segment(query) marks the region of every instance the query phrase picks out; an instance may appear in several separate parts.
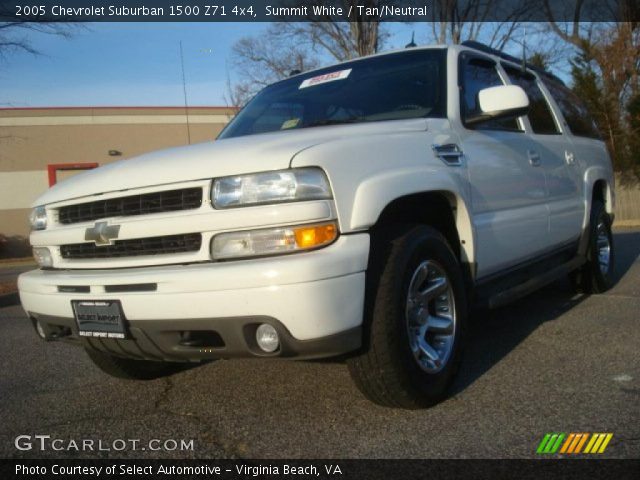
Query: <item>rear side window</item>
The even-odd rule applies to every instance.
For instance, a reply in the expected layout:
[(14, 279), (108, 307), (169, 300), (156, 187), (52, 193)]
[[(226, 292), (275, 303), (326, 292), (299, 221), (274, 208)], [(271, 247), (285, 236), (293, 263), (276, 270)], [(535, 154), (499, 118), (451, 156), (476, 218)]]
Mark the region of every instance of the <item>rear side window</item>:
[(577, 95), (566, 87), (555, 81), (549, 78), (542, 76), (542, 80), (557, 103), (563, 115), (570, 130), (573, 135), (599, 139), (601, 138), (595, 123), (589, 113), (587, 108)]
[(535, 77), (531, 74), (509, 66), (503, 65), (512, 83), (519, 86), (525, 90), (530, 102), (530, 107), (528, 116), (533, 132), (537, 134), (559, 134), (560, 132), (554, 119), (552, 111), (542, 91), (536, 81)]
[[(462, 83), (461, 112), (463, 120), (470, 118), (482, 113), (478, 101), (478, 94), (480, 90), (491, 87), (504, 85), (495, 65), (492, 61), (478, 58), (469, 58), (462, 66), (461, 85)], [(486, 121), (473, 128), (482, 129), (520, 131), (516, 119), (508, 119), (502, 119)]]

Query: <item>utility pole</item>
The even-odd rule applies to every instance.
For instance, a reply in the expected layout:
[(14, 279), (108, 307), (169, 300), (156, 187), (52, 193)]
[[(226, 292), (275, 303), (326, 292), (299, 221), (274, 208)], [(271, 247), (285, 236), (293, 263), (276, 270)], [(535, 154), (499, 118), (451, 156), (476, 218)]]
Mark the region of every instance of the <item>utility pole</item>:
[(191, 144), (190, 129), (187, 94), (185, 74), (184, 61), (182, 43), (181, 39), (179, 43), (180, 49), (180, 55), (182, 75), (183, 90), (186, 121), (187, 132), (188, 144)]

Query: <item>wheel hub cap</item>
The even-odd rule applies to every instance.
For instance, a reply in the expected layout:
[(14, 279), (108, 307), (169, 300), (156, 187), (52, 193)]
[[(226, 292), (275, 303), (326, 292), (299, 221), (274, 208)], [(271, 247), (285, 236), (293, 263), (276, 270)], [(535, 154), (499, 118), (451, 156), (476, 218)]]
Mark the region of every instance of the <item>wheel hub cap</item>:
[(444, 368), (450, 358), (454, 342), (456, 327), (456, 316), (453, 290), (444, 269), (435, 261), (429, 260), (421, 263), (415, 271), (410, 282), (406, 305), (406, 320), (410, 347), (416, 361), (423, 370), (429, 373), (436, 373)]

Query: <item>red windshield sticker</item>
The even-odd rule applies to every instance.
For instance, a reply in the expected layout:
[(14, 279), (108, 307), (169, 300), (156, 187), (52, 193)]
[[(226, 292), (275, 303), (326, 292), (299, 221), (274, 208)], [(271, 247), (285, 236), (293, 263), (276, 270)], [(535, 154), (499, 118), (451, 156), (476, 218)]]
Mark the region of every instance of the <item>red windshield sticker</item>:
[(347, 78), (351, 72), (352, 69), (347, 69), (345, 70), (337, 71), (306, 79), (300, 84), (299, 89), (310, 87), (338, 80), (342, 80)]

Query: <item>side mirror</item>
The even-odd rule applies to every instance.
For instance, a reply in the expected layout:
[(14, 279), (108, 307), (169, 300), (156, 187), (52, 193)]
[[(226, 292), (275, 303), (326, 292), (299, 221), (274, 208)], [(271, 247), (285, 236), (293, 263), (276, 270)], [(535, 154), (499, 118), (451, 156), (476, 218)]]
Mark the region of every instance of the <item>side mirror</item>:
[(529, 109), (529, 100), (527, 95), (523, 89), (519, 86), (513, 85), (504, 85), (482, 89), (478, 93), (478, 104), (482, 113), (473, 116), (465, 120), (466, 125), (475, 125), (490, 120), (504, 118), (513, 118), (526, 115)]

